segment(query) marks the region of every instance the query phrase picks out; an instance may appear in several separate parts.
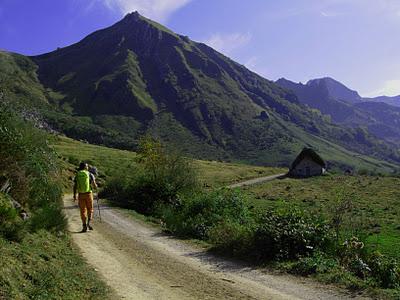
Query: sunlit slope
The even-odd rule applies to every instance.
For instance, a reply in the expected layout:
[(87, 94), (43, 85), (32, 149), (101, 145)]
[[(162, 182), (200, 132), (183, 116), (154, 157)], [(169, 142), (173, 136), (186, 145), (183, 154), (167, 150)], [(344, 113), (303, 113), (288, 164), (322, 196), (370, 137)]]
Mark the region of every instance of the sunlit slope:
[[(63, 96), (56, 104), (59, 110), (70, 116), (69, 120), (53, 114), (49, 119), (54, 127), (72, 137), (121, 148), (132, 149), (140, 135), (150, 133), (183, 150), (186, 154), (199, 158), (243, 161), (258, 164), (289, 165), (293, 157), (305, 146), (316, 148), (328, 161), (332, 157), (345, 156), (340, 161), (330, 160), (338, 166), (358, 167), (353, 162), (354, 156), (342, 151), (340, 147), (326, 151), (326, 140), (350, 151), (394, 162), (400, 161), (397, 151), (363, 130), (346, 128), (333, 125), (326, 116), (301, 104), (293, 93), (258, 75), (204, 44), (195, 42), (133, 12), (112, 26), (95, 32), (73, 45), (30, 58), (37, 64), (39, 79), (46, 88), (50, 88)], [(75, 119), (78, 125), (71, 125)]]
[[(128, 177), (135, 174), (137, 170), (136, 162), (138, 155), (134, 152), (115, 149), (102, 146), (93, 145), (62, 137), (57, 137), (54, 147), (63, 163), (64, 172), (64, 176), (67, 180), (65, 187), (71, 187), (71, 177), (80, 161), (85, 161), (97, 167), (100, 175), (100, 182), (122, 174)], [(248, 179), (275, 174), (283, 173), (288, 170), (284, 168), (266, 167), (261, 167), (235, 163), (228, 163), (213, 161), (194, 160), (193, 162), (199, 173), (200, 180), (205, 184), (209, 186), (222, 186)]]

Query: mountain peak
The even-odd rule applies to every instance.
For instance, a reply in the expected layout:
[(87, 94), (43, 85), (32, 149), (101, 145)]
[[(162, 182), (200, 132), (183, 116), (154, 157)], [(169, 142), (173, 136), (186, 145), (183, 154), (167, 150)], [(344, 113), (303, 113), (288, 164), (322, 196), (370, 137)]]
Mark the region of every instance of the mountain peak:
[(310, 87), (323, 85), (328, 91), (330, 96), (334, 99), (339, 100), (350, 103), (358, 103), (362, 101), (362, 99), (358, 92), (350, 89), (346, 86), (340, 82), (330, 77), (319, 78), (310, 80), (305, 84)]
[(296, 83), (296, 82), (290, 80), (283, 77), (282, 77), (277, 80), (274, 82), (281, 86), (284, 85), (304, 85), (300, 82)]
[(309, 80), (309, 81), (305, 84), (311, 86), (309, 85), (324, 83), (335, 84), (344, 86), (343, 84), (336, 80), (331, 77), (327, 76), (325, 77), (323, 77)]
[(125, 16), (121, 21), (126, 22), (135, 22), (139, 21), (142, 17), (139, 13), (138, 11), (133, 11), (135, 12), (127, 13)]
[(134, 11), (125, 15), (125, 17), (120, 21), (114, 24), (118, 26), (122, 25), (130, 28), (133, 27), (144, 26), (156, 29), (163, 32), (176, 36), (177, 36), (175, 33), (162, 25), (156, 22), (141, 15), (138, 11)]

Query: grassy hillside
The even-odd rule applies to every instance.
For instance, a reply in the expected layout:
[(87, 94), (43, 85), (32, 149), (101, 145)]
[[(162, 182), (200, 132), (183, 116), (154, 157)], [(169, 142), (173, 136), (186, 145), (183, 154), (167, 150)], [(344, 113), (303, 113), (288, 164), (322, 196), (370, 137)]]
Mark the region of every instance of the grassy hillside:
[[(75, 169), (80, 161), (87, 161), (88, 163), (97, 167), (99, 172), (100, 183), (117, 175), (122, 171), (127, 176), (135, 174), (136, 162), (137, 156), (135, 152), (121, 150), (88, 144), (60, 136), (55, 140), (54, 147), (62, 161), (63, 173), (64, 178), (72, 178)], [(226, 163), (214, 161), (209, 161), (195, 160), (194, 164), (199, 172), (200, 180), (208, 186), (222, 186), (248, 179), (274, 174), (278, 174), (287, 171), (283, 168), (250, 166), (244, 164)], [(64, 183), (66, 188), (71, 188), (71, 181)]]
[(292, 179), (288, 178), (265, 183), (257, 186), (243, 188), (251, 197), (253, 206), (261, 209), (274, 208), (298, 207), (310, 212), (321, 213), (329, 218), (333, 218), (333, 212), (338, 203), (347, 199), (351, 201), (351, 208), (345, 215), (344, 227), (350, 232), (362, 229), (366, 235), (366, 241), (374, 248), (392, 257), (400, 259), (400, 225), (399, 221), (400, 213), (400, 192), (397, 187), (400, 183), (400, 178), (393, 177), (330, 175), (305, 179)]
[(94, 270), (85, 263), (71, 242), (66, 227), (66, 222), (62, 209), (62, 194), (57, 160), (52, 150), (48, 147), (50, 136), (34, 127), (31, 123), (25, 121), (13, 108), (13, 102), (10, 102), (0, 94), (0, 251), (1, 255), (0, 266), (0, 299), (58, 299), (67, 297), (73, 299), (104, 299), (110, 296), (107, 286), (97, 276)]
[(0, 50), (0, 80), (1, 92), (4, 93), (8, 90), (8, 99), (15, 104), (19, 103), (28, 107), (45, 105), (47, 102), (46, 92), (44, 88), (40, 83), (37, 74), (37, 65), (28, 58), (22, 55), (15, 54), (4, 52)]
[[(84, 139), (93, 143), (128, 149), (133, 149), (139, 136), (147, 132), (183, 150), (189, 155), (202, 159), (217, 159), (242, 161), (264, 165), (286, 166), (304, 146), (313, 147), (320, 150), (323, 156), (332, 157), (345, 156), (339, 161), (332, 159), (331, 163), (341, 168), (361, 164), (370, 169), (375, 168), (341, 149), (400, 163), (400, 156), (398, 152), (362, 129), (341, 128), (330, 123), (320, 112), (301, 105), (293, 93), (256, 74), (207, 46), (178, 35), (134, 12), (110, 27), (97, 31), (75, 44), (31, 59), (37, 66), (40, 81), (45, 87), (57, 92), (60, 97), (52, 102), (56, 111), (45, 111), (46, 118), (53, 127), (76, 139)], [(326, 147), (327, 142), (342, 145), (334, 148)]]

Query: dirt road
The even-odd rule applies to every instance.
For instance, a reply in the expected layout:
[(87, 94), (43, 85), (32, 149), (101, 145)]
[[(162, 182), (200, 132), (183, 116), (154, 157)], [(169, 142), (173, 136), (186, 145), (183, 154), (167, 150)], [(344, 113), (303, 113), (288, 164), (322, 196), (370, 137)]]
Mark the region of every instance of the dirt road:
[(257, 178), (241, 182), (230, 185), (227, 187), (232, 188), (240, 187), (257, 184), (269, 181), (280, 178), (282, 178), (287, 174), (283, 173), (281, 174), (279, 174), (262, 177)]
[(203, 250), (166, 235), (141, 221), (135, 219), (122, 211), (107, 207), (102, 207), (102, 223), (95, 219), (93, 224), (95, 230), (85, 233), (77, 233), (81, 228), (79, 210), (70, 197), (66, 197), (64, 201), (65, 209), (73, 239), (88, 262), (95, 267), (98, 272), (114, 291), (119, 299), (346, 299), (350, 295), (342, 294), (326, 286), (322, 287), (303, 279), (287, 276), (267, 274), (234, 262), (230, 262), (214, 257)]

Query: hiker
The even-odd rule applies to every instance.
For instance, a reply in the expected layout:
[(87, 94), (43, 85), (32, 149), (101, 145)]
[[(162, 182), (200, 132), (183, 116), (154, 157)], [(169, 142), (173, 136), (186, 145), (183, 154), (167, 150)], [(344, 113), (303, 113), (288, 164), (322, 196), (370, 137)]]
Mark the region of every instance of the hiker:
[(80, 164), (74, 180), (73, 195), (74, 202), (76, 199), (76, 194), (78, 190), (78, 201), (82, 222), (82, 232), (86, 232), (88, 230), (94, 230), (90, 223), (92, 219), (93, 215), (93, 196), (91, 186), (93, 186), (97, 190), (97, 186), (94, 175), (88, 171), (88, 164), (82, 162)]
[(97, 167), (93, 166), (89, 166), (89, 172), (92, 174), (97, 176), (98, 174), (98, 172)]

